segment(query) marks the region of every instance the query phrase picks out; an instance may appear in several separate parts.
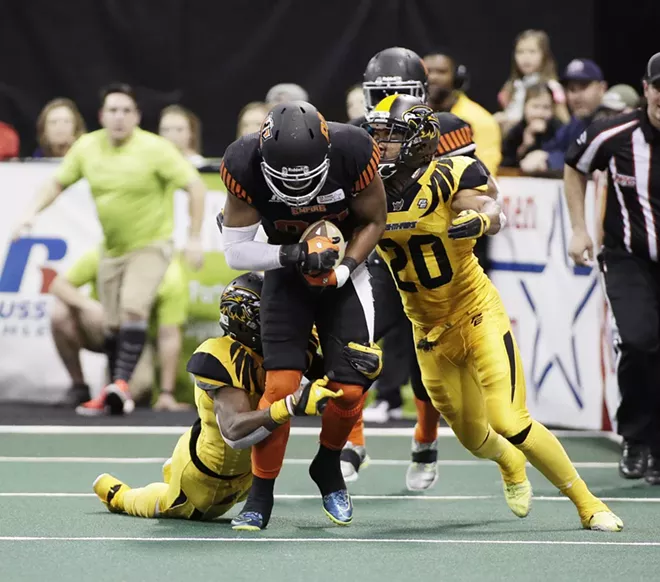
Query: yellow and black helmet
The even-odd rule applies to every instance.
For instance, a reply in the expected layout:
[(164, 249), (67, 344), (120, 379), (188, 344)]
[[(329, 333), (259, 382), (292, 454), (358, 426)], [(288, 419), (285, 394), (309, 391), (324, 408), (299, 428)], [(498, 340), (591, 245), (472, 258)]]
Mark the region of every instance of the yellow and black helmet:
[(260, 305), (263, 282), (263, 277), (254, 271), (240, 275), (224, 288), (220, 301), (220, 325), (225, 334), (258, 353), (262, 352), (260, 317)]
[(377, 143), (401, 143), (400, 149), (395, 157), (388, 157), (385, 148), (381, 148), (381, 161), (379, 165), (379, 172), (384, 180), (393, 175), (402, 165), (412, 169), (416, 169), (430, 162), (436, 153), (440, 132), (440, 126), (431, 108), (418, 98), (409, 95), (397, 94), (383, 98), (367, 116), (367, 121), (362, 125), (374, 138)]

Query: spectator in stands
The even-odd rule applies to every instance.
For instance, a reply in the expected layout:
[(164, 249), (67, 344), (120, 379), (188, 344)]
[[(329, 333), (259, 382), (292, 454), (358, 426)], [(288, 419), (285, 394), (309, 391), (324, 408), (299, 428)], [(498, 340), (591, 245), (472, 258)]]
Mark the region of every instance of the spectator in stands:
[(139, 128), (140, 114), (134, 92), (128, 85), (116, 84), (102, 90), (100, 119), (103, 129), (82, 136), (69, 151), (53, 176), (46, 182), (20, 222), (14, 229), (13, 238), (17, 238), (23, 230), (30, 227), (38, 214), (52, 204), (65, 189), (84, 178), (88, 180), (104, 235), (105, 244), (99, 265), (98, 288), (106, 319), (107, 332), (116, 336), (117, 356), (110, 383), (98, 397), (78, 407), (79, 414), (104, 414), (107, 406), (116, 414), (130, 413), (135, 406), (128, 385), (146, 342), (149, 315), (160, 285), (172, 259), (173, 250), (171, 241), (174, 227), (170, 205), (163, 203), (170, 188), (183, 188), (190, 194), (190, 224), (186, 252), (187, 260), (198, 269), (203, 261), (201, 234), (206, 188), (197, 171), (169, 141)]
[(555, 115), (563, 123), (567, 123), (570, 117), (566, 104), (566, 97), (563, 88), (557, 79), (557, 73), (556, 62), (550, 47), (550, 40), (546, 32), (539, 30), (526, 30), (518, 35), (515, 42), (511, 65), (511, 72), (509, 78), (498, 95), (498, 100), (504, 111), (496, 113), (495, 117), (500, 124), (503, 136), (507, 134), (513, 126), (520, 122), (523, 117), (526, 92), (529, 88), (540, 83), (547, 85), (555, 105)]
[(170, 105), (161, 111), (159, 126), (159, 135), (172, 142), (187, 159), (196, 167), (201, 167), (206, 162), (201, 153), (201, 123), (198, 117), (191, 111), (179, 105)]
[(553, 139), (557, 131), (562, 127), (562, 123), (557, 117), (557, 106), (553, 98), (552, 90), (546, 83), (529, 86), (525, 92), (524, 118), (514, 126), (504, 138), (502, 147), (503, 153), (502, 167), (519, 167), (521, 162), (530, 152), (541, 149), (543, 145)]
[(280, 83), (270, 88), (266, 96), (266, 102), (268, 105), (269, 109), (278, 104), (283, 102), (300, 100), (305, 101), (309, 101), (308, 92), (299, 85), (292, 83)]
[(525, 158), (525, 163), (520, 166), (526, 173), (544, 172), (551, 170), (562, 170), (564, 166), (564, 158), (567, 150), (592, 121), (599, 108), (607, 87), (600, 67), (592, 61), (587, 59), (575, 59), (569, 63), (561, 78), (566, 88), (568, 105), (572, 115), (571, 120), (556, 133), (555, 138), (545, 145), (543, 149), (532, 152)]
[[(106, 339), (104, 327), (104, 311), (98, 299), (96, 284), (102, 249), (94, 248), (83, 255), (66, 274), (57, 276), (50, 285), (50, 293), (56, 297), (51, 313), (52, 334), (58, 352), (71, 378), (73, 384), (67, 396), (67, 403), (76, 406), (91, 399), (89, 388), (84, 379), (80, 361), (80, 350), (85, 349), (95, 352), (108, 354), (110, 370), (116, 358), (116, 342), (113, 346)], [(131, 393), (137, 401), (150, 396), (154, 382), (154, 368), (152, 343), (157, 343), (160, 367), (160, 394), (154, 406), (157, 410), (175, 410), (186, 409), (187, 405), (176, 402), (174, 395), (177, 368), (182, 346), (181, 327), (187, 318), (188, 296), (186, 280), (180, 260), (176, 259), (171, 262), (158, 290), (150, 321), (150, 339), (141, 356), (129, 385)], [(89, 296), (82, 292), (81, 287), (91, 285)]]
[(243, 107), (238, 116), (237, 133), (237, 138), (254, 133), (259, 131), (264, 120), (270, 109), (266, 103), (257, 101), (249, 103)]
[(606, 91), (601, 101), (601, 107), (617, 114), (628, 113), (639, 107), (641, 101), (640, 96), (632, 86), (623, 84), (619, 84), (613, 86)]
[(0, 121), (0, 161), (13, 158), (19, 156), (20, 144), (19, 136), (12, 126)]
[(39, 146), (33, 154), (33, 158), (60, 158), (64, 156), (79, 137), (86, 132), (86, 127), (82, 116), (76, 105), (72, 100), (65, 98), (56, 98), (47, 103), (42, 110), (37, 120), (37, 139)]
[(361, 84), (358, 84), (351, 87), (346, 94), (346, 103), (347, 121), (351, 121), (363, 117), (365, 110), (365, 101), (364, 92)]
[(446, 51), (439, 51), (428, 54), (423, 58), (428, 70), (428, 105), (436, 111), (448, 111), (467, 122), (471, 127), (476, 148), (476, 154), (492, 174), (496, 174), (501, 160), (501, 135), (499, 125), (493, 116), (484, 108), (472, 100), (465, 94), (468, 79), (465, 67), (457, 62), (455, 58)]

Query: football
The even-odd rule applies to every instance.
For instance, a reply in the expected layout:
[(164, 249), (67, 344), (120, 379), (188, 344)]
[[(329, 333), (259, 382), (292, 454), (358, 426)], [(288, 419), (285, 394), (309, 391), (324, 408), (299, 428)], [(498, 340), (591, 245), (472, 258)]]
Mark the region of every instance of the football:
[(339, 256), (334, 266), (335, 268), (340, 264), (344, 257), (346, 245), (343, 235), (337, 226), (326, 220), (319, 220), (308, 227), (303, 233), (301, 237), (300, 242), (306, 241), (318, 236), (328, 238), (339, 247)]

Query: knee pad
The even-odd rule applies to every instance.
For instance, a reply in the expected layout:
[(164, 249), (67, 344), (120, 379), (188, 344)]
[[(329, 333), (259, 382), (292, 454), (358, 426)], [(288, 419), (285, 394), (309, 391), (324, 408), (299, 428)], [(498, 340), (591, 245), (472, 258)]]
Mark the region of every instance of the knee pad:
[(271, 404), (286, 397), (287, 396), (294, 393), (298, 388), (302, 379), (302, 371), (296, 370), (270, 370), (266, 372), (266, 388), (264, 392), (264, 398)]

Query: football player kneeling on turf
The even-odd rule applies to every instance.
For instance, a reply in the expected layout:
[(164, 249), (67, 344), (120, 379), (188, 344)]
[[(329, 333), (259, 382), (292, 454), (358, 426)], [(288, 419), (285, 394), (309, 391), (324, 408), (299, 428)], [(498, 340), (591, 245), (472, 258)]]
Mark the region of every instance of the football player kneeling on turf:
[[(141, 488), (132, 488), (109, 474), (100, 475), (93, 484), (94, 491), (110, 511), (143, 517), (165, 517), (200, 520), (214, 519), (224, 514), (238, 502), (246, 499), (252, 481), (251, 446), (267, 437), (272, 431), (295, 415), (321, 415), (329, 399), (340, 397), (342, 393), (326, 389), (327, 377), (302, 384), (297, 391), (265, 408), (257, 409), (265, 384), (265, 372), (262, 366), (261, 344), (260, 307), (263, 278), (255, 273), (247, 273), (239, 277), (224, 289), (220, 303), (220, 324), (226, 335), (203, 342), (190, 359), (187, 368), (195, 377), (195, 397), (199, 418), (179, 440), (172, 456), (163, 466), (163, 482), (153, 483)], [(352, 365), (361, 366), (364, 360), (364, 349), (371, 349), (378, 361), (381, 355), (376, 345), (370, 348), (361, 345), (354, 355), (349, 348), (345, 353)], [(309, 352), (310, 364), (319, 345), (314, 334), (310, 339)]]

